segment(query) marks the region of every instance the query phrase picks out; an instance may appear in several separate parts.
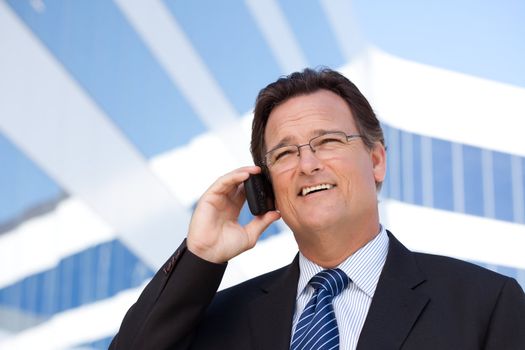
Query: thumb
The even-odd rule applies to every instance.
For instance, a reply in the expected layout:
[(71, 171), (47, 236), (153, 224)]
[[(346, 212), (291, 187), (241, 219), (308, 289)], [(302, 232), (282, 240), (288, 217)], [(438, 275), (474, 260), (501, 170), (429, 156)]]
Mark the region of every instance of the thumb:
[(245, 226), (245, 229), (249, 238), (252, 247), (255, 245), (258, 239), (264, 230), (272, 223), (280, 219), (281, 216), (279, 212), (275, 211), (269, 211), (263, 215), (254, 217), (254, 219)]

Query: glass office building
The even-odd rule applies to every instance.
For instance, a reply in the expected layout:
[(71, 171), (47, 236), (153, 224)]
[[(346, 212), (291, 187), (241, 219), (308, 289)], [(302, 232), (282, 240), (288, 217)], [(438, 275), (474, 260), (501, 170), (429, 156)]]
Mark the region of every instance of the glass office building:
[[(523, 5), (440, 2), (438, 6), (408, 1), (392, 4), (376, 1), (150, 1), (92, 1), (0, 0), (0, 265), (0, 349), (106, 349), (125, 314), (144, 286), (185, 237), (188, 220), (199, 196), (215, 178), (236, 167), (250, 164), (249, 141), (252, 105), (259, 89), (282, 75), (307, 67), (328, 66), (339, 70), (357, 84), (370, 101), (382, 122), (388, 149), (388, 175), (379, 195), (381, 223), (412, 250), (457, 257), (513, 277), (525, 288), (525, 142), (522, 135), (525, 125), (525, 78), (521, 67), (525, 57)], [(290, 230), (279, 220), (268, 228), (254, 249), (231, 261), (221, 288), (289, 263), (298, 250)], [(238, 220), (244, 224), (252, 218), (244, 207)]]

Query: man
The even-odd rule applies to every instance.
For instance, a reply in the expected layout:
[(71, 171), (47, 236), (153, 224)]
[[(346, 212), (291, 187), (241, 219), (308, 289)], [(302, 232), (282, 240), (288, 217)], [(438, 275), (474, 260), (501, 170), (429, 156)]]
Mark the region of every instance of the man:
[[(378, 121), (366, 99), (350, 81), (338, 73), (328, 69), (318, 71), (308, 70), (279, 79), (260, 92), (256, 102), (253, 124), (251, 150), (256, 166), (240, 168), (218, 179), (202, 196), (193, 214), (187, 239), (149, 283), (135, 305), (129, 310), (110, 348), (117, 349), (433, 349), (525, 349), (525, 295), (515, 280), (454, 259), (410, 252), (379, 224), (377, 194), (386, 172), (386, 156), (383, 135)], [(258, 238), (265, 228), (280, 217), (292, 229), (300, 251), (290, 265), (217, 293), (228, 260), (255, 246)], [(245, 198), (242, 182), (261, 170), (272, 183), (277, 210), (257, 217), (243, 227), (236, 222)]]

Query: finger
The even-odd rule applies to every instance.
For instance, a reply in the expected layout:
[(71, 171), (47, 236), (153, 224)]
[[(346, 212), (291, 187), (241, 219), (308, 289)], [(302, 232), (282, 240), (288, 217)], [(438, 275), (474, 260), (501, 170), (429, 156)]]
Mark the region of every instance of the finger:
[(244, 183), (241, 183), (238, 187), (236, 192), (235, 194), (232, 198), (233, 202), (236, 206), (240, 208), (244, 203), (245, 199), (246, 201), (246, 196), (244, 188)]
[(210, 187), (208, 191), (217, 194), (228, 194), (236, 190), (239, 184), (248, 178), (250, 174), (256, 174), (261, 172), (261, 168), (257, 166), (247, 166), (235, 170), (218, 178)]
[(270, 224), (278, 220), (281, 216), (279, 212), (275, 211), (269, 211), (263, 215), (254, 217), (252, 221), (245, 226), (245, 232), (246, 230), (251, 245), (254, 246), (260, 236), (264, 230), (270, 226)]

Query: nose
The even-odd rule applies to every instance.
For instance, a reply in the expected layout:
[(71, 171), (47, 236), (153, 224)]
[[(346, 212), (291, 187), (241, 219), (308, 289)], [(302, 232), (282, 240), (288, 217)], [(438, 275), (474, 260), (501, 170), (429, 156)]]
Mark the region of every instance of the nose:
[(322, 169), (322, 163), (316, 155), (314, 151), (309, 144), (299, 146), (299, 151), (298, 159), (299, 164), (298, 165), (301, 172), (307, 175), (309, 175), (321, 169)]

